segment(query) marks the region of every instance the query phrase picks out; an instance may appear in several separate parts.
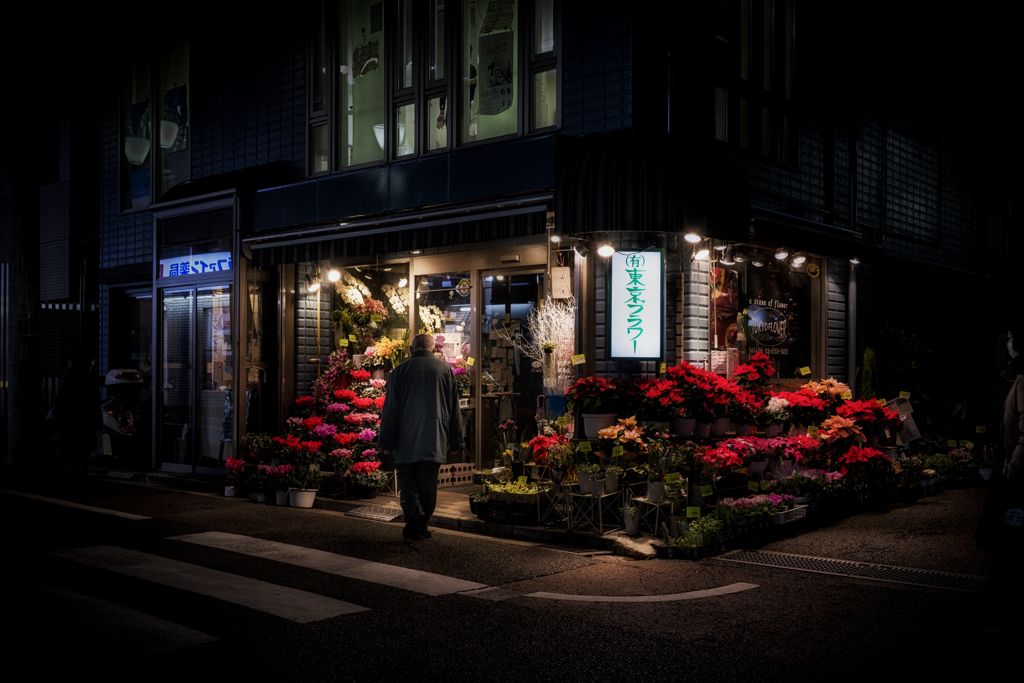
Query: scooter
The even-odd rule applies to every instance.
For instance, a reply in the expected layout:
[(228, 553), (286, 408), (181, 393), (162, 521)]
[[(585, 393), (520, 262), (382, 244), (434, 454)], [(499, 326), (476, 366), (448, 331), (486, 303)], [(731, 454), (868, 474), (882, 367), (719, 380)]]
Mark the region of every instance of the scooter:
[(109, 398), (101, 403), (102, 423), (101, 434), (103, 455), (113, 455), (117, 457), (128, 456), (132, 451), (132, 438), (135, 433), (134, 417), (130, 406), (135, 405), (138, 394), (144, 384), (144, 379), (137, 370), (127, 368), (125, 369), (112, 369), (106, 374), (105, 381)]

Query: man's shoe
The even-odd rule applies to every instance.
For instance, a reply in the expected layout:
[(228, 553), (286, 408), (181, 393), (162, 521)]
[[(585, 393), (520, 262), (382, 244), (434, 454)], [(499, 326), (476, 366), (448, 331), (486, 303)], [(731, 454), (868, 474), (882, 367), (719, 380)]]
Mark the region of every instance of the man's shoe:
[(403, 530), (403, 538), (408, 539), (415, 539), (415, 537), (419, 536), (425, 528), (426, 520), (424, 515), (420, 514), (415, 514), (407, 517), (405, 526)]

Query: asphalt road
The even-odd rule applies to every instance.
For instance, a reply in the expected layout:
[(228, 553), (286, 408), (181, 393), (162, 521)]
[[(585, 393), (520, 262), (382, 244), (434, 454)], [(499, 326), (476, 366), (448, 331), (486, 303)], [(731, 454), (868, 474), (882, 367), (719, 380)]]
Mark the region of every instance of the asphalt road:
[[(852, 679), (936, 676), (942, 681), (957, 670), (1000, 665), (1021, 631), (988, 635), (978, 615), (979, 595), (719, 561), (637, 560), (544, 549), (530, 543), (436, 530), (432, 539), (411, 544), (401, 540), (401, 525), (353, 519), (336, 512), (282, 508), (147, 485), (93, 479), (76, 489), (65, 483), (7, 477), (2, 486), (5, 606), (7, 651), (48, 673), (99, 674), (113, 680), (189, 678), (200, 680), (246, 675), (324, 681), (775, 680)], [(982, 575), (990, 559), (974, 549), (970, 536), (984, 496), (983, 488), (949, 491), (914, 504), (889, 506), (766, 546), (766, 550)], [(753, 583), (733, 593), (644, 602), (573, 601), (532, 596), (538, 592), (591, 596), (653, 596), (687, 593)], [(148, 518), (134, 519), (53, 503), (54, 499)], [(11, 494), (13, 490), (35, 493), (52, 501)], [(467, 581), (497, 590), (464, 590)]]

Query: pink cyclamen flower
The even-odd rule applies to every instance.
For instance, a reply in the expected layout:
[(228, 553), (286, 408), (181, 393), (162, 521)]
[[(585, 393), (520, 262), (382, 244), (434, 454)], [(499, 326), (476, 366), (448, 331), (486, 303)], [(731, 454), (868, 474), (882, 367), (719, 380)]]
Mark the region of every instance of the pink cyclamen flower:
[(327, 412), (346, 412), (350, 410), (349, 406), (345, 404), (338, 403), (334, 403), (327, 406)]
[(360, 441), (369, 442), (373, 441), (377, 437), (377, 432), (371, 429), (364, 429), (358, 433), (358, 438)]
[(315, 434), (321, 437), (329, 437), (333, 435), (337, 432), (337, 428), (333, 425), (327, 424), (321, 424), (314, 428), (314, 432)]
[(361, 456), (366, 459), (375, 458), (377, 453), (377, 449), (367, 449), (362, 452)]
[(340, 448), (342, 449), (335, 449), (328, 454), (332, 457), (341, 458), (346, 458), (351, 457), (352, 451), (349, 449)]
[(376, 348), (374, 347), (367, 347), (364, 352), (367, 358), (373, 358), (376, 351)]
[(385, 387), (387, 383), (387, 380), (381, 379), (371, 379), (370, 382), (371, 386), (375, 389), (381, 389)]
[(303, 422), (302, 418), (296, 417), (291, 417), (286, 420), (287, 427), (290, 429), (297, 429), (301, 427)]

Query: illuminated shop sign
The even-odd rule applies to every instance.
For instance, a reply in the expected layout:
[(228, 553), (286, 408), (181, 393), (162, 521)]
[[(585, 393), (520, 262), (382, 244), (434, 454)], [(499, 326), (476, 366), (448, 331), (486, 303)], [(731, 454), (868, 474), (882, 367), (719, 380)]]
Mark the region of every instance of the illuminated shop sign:
[(608, 332), (610, 340), (610, 358), (624, 360), (661, 359), (664, 333), (663, 322), (664, 250), (648, 250), (640, 252), (615, 252), (610, 259), (608, 286)]
[(160, 262), (158, 278), (201, 274), (218, 271), (228, 271), (232, 270), (231, 252), (216, 252), (215, 253), (199, 254), (163, 259)]

